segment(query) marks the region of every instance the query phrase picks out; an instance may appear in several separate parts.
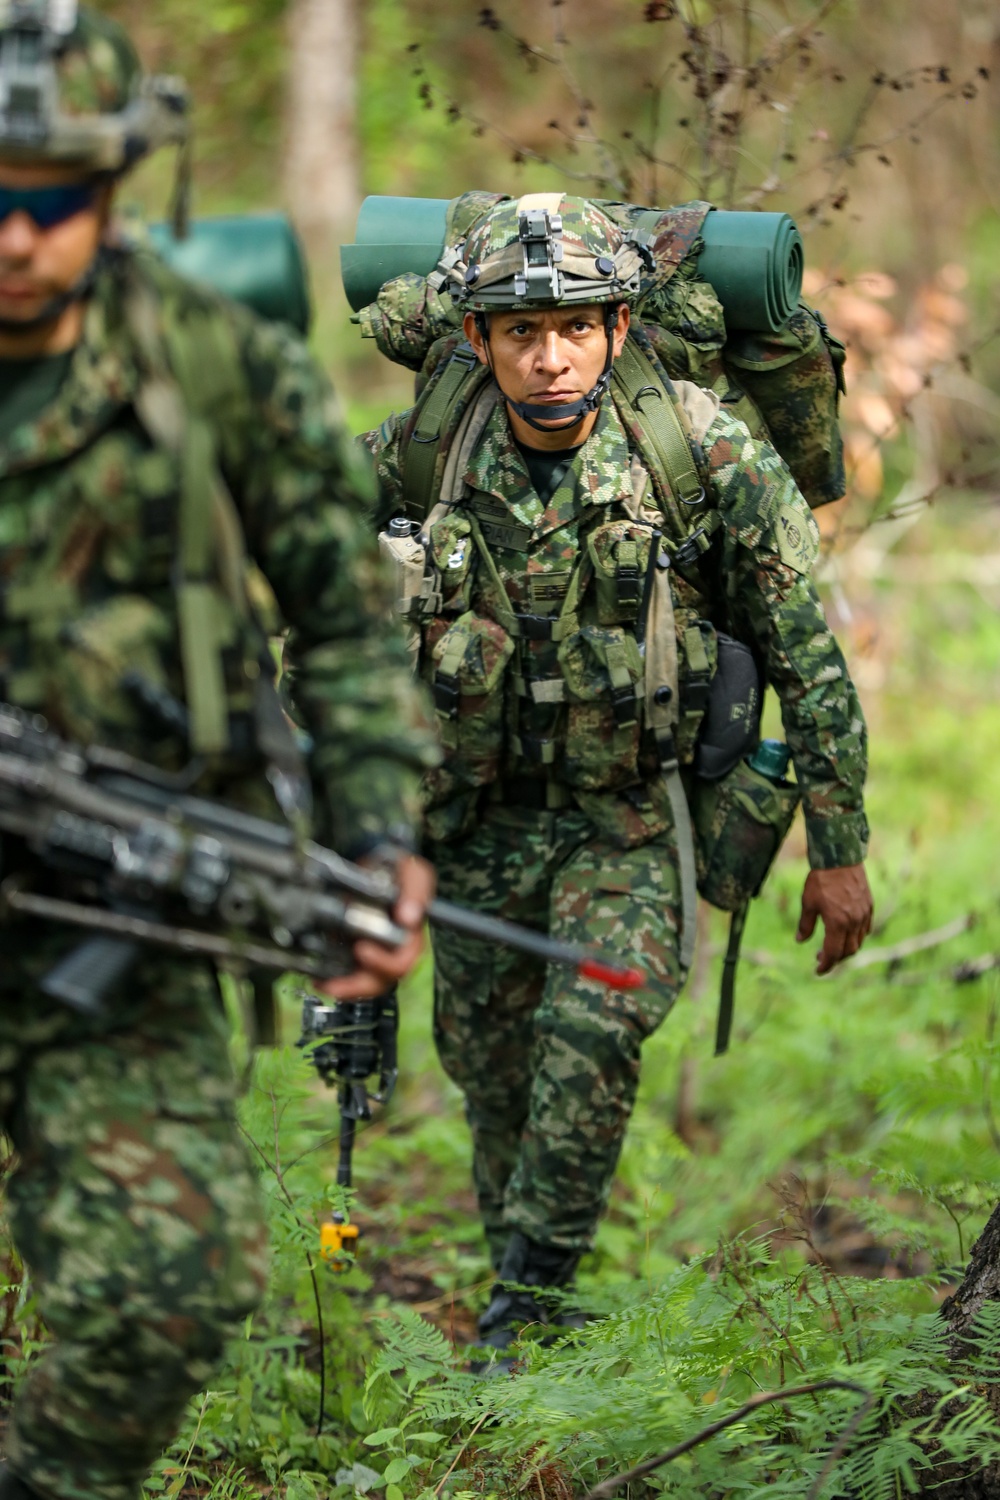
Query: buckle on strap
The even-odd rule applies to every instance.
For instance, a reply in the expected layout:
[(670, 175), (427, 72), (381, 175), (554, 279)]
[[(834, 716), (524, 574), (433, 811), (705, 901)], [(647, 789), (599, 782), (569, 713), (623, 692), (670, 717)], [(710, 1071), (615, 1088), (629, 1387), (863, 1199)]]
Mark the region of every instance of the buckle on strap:
[(515, 749), (521, 758), (530, 764), (539, 765), (549, 765), (554, 764), (556, 745), (554, 740), (533, 735), (517, 735), (514, 740)]
[(682, 709), (685, 714), (703, 714), (707, 709), (711, 693), (712, 679), (710, 675), (699, 673), (688, 677), (683, 686), (681, 694)]
[(636, 695), (632, 687), (617, 687), (613, 686), (611, 692), (614, 718), (617, 727), (622, 728), (635, 724), (637, 719), (637, 702)]
[(676, 744), (672, 730), (655, 730), (655, 742), (661, 773), (668, 775), (679, 769), (679, 761), (677, 753)]
[(687, 566), (698, 561), (711, 546), (711, 538), (705, 527), (700, 527), (675, 550), (675, 561), (682, 566)]
[(630, 608), (638, 605), (640, 594), (640, 582), (638, 566), (619, 565), (616, 575), (616, 601), (619, 608)]
[(521, 614), (515, 612), (514, 617), (520, 637), (524, 639), (538, 641), (551, 641), (553, 637), (553, 627), (557, 622), (558, 616), (542, 616), (531, 614)]
[(458, 717), (459, 701), (459, 692), (458, 679), (456, 675), (438, 672), (435, 676), (432, 687), (433, 698), (437, 712), (447, 719), (454, 719)]

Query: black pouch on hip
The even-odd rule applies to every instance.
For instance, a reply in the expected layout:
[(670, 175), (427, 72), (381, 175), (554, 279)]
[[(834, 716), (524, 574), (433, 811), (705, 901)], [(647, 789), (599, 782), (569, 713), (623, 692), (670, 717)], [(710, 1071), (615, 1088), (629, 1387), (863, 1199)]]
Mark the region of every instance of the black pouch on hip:
[(705, 780), (714, 781), (726, 776), (741, 760), (752, 753), (758, 743), (762, 695), (756, 663), (749, 646), (720, 632), (717, 637), (719, 662), (711, 683), (708, 701), (695, 752), (694, 768), (697, 776)]

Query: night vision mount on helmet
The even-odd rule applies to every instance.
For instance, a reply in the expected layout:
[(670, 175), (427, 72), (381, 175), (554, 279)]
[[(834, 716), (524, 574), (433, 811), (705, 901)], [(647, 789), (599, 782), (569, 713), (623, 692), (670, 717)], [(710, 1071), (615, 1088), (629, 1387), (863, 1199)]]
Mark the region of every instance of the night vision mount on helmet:
[(620, 303), (638, 295), (643, 257), (638, 248), (607, 215), (589, 201), (556, 193), (531, 195), (498, 203), (471, 231), (466, 240), (454, 250), (445, 285), (462, 308), (480, 312), (588, 304)]

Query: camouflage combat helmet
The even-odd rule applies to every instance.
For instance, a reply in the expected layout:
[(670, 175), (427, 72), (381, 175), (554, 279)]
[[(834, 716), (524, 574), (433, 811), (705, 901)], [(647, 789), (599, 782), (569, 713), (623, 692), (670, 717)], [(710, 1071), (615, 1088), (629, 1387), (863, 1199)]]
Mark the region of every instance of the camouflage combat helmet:
[(76, 164), (95, 173), (118, 174), (161, 144), (185, 145), (188, 136), (186, 91), (179, 79), (144, 76), (134, 47), (121, 27), (70, 0), (0, 0), (0, 157), (14, 160)]
[(555, 307), (576, 304), (620, 304), (638, 294), (642, 261), (640, 251), (602, 210), (584, 198), (552, 193), (502, 200), (471, 228), (462, 251), (462, 260), (451, 278), (453, 295), (464, 308), (475, 312)]
[(596, 304), (605, 306), (606, 359), (596, 384), (580, 399), (557, 406), (516, 402), (496, 382), (509, 408), (537, 431), (570, 430), (598, 409), (611, 384), (619, 305), (638, 295), (644, 258), (642, 252), (599, 207), (583, 198), (553, 193), (501, 200), (472, 227), (464, 243), (451, 253), (452, 265), (446, 269), (453, 297), (464, 309), (474, 313), (490, 359), (488, 313), (501, 311), (536, 310)]

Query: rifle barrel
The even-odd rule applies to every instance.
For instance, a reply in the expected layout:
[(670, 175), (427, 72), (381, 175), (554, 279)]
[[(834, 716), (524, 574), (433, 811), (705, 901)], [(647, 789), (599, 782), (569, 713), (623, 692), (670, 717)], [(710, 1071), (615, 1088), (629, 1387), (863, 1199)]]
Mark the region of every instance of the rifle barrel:
[(556, 940), (542, 933), (499, 918), (476, 912), (437, 897), (428, 907), (428, 917), (431, 923), (480, 940), (514, 949), (545, 961), (573, 969), (579, 974), (618, 989), (633, 989), (641, 987), (645, 981), (645, 975), (636, 968), (597, 957), (581, 946)]

